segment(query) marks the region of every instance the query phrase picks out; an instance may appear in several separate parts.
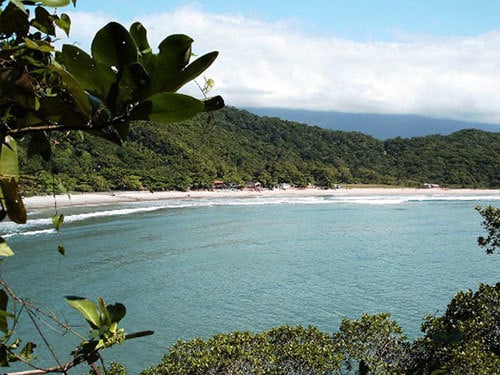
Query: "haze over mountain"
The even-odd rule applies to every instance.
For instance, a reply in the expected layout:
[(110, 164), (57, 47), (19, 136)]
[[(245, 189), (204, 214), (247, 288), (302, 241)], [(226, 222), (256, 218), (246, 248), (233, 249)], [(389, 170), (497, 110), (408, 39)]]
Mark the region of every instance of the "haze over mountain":
[(333, 130), (352, 131), (360, 132), (374, 137), (381, 140), (398, 137), (406, 138), (417, 137), (436, 134), (447, 135), (462, 129), (478, 129), (490, 132), (500, 132), (500, 124), (492, 124), (473, 122), (460, 121), (447, 119), (440, 119), (416, 115), (411, 115), (352, 113), (348, 113), (329, 111), (317, 111), (276, 108), (264, 108), (246, 107), (245, 109), (252, 113), (260, 116), (275, 117), (285, 120), (294, 121)]

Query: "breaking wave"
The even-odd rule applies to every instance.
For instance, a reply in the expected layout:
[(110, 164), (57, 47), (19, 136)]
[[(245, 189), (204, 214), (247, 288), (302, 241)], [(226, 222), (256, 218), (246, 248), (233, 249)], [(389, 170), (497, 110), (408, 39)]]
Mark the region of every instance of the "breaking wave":
[[(420, 195), (372, 195), (354, 196), (344, 195), (304, 196), (272, 196), (233, 198), (209, 198), (177, 199), (162, 201), (147, 201), (124, 204), (118, 204), (114, 206), (104, 206), (59, 209), (59, 213), (65, 214), (64, 224), (78, 223), (93, 219), (106, 218), (167, 210), (171, 212), (182, 209), (190, 209), (223, 206), (247, 206), (270, 205), (343, 205), (347, 204), (364, 205), (401, 205), (422, 202), (455, 201), (459, 202), (468, 201), (478, 201), (478, 205), (482, 201), (500, 201), (500, 195), (471, 195), (453, 196), (442, 194), (424, 194)], [(49, 211), (47, 211), (47, 216), (29, 219), (27, 224), (19, 225), (9, 222), (2, 223), (1, 232), (2, 237), (20, 236), (30, 236), (45, 235), (55, 233)], [(95, 211), (88, 212), (91, 208)]]

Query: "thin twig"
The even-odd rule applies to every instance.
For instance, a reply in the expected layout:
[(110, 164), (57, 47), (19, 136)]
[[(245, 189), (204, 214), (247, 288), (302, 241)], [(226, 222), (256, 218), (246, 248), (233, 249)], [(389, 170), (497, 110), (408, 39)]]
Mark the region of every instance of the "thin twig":
[(36, 320), (39, 319), (43, 324), (51, 326), (49, 324), (34, 313), (38, 313), (46, 317), (76, 336), (83, 339), (84, 337), (67, 325), (29, 302), (17, 296), (3, 279), (0, 277), (0, 285), (11, 297), (15, 301), (21, 305), (21, 308), (16, 316), (14, 326), (16, 325), (23, 310), (25, 310), (46, 346), (57, 364), (57, 366), (46, 368), (39, 367), (28, 361), (24, 358), (9, 350), (9, 353), (15, 357), (19, 361), (32, 368), (33, 369), (14, 373), (7, 373), (7, 375), (33, 375), (51, 373), (59, 373), (66, 374), (69, 369), (87, 360), (87, 356), (79, 356), (63, 365), (58, 358), (55, 352), (41, 330)]
[(85, 361), (85, 358), (81, 357), (77, 357), (74, 361), (67, 362), (64, 366), (58, 366), (47, 368), (38, 368), (30, 365), (35, 368), (32, 370), (28, 370), (16, 372), (4, 373), (0, 375), (35, 375), (51, 373), (60, 373), (67, 374), (67, 371), (73, 367), (74, 367)]
[(0, 277), (0, 286), (2, 286), (11, 297), (13, 299), (21, 305), (21, 309), (17, 315), (15, 322), (19, 320), (18, 318), (21, 313), (23, 308), (30, 309), (34, 310), (37, 313), (42, 315), (46, 317), (65, 330), (65, 331), (70, 333), (83, 340), (85, 339), (85, 337), (73, 329), (67, 324), (61, 321), (55, 317), (51, 314), (41, 309), (30, 302), (23, 299), (14, 294), (14, 293), (10, 288), (6, 282)]
[(47, 347), (51, 354), (54, 359), (58, 365), (58, 366), (62, 368), (62, 365), (54, 350), (53, 349), (43, 333), (35, 320), (35, 319), (31, 310), (30, 309), (26, 309), (27, 312), (32, 322), (39, 334), (41, 338)]
[(117, 116), (107, 121), (100, 124), (96, 124), (90, 120), (85, 124), (75, 125), (49, 124), (47, 125), (31, 126), (22, 127), (14, 129), (8, 128), (4, 135), (10, 135), (18, 137), (26, 134), (35, 133), (57, 131), (71, 131), (80, 130), (85, 131), (102, 130), (108, 127), (120, 124), (125, 122), (130, 121), (130, 115), (132, 111), (139, 103), (138, 102), (132, 104), (123, 115)]

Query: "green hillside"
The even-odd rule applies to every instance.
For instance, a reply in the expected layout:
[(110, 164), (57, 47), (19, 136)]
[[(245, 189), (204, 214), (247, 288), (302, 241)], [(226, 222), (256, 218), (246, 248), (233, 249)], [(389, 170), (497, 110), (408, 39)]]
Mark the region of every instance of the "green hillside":
[(500, 133), (490, 133), (478, 130), (463, 130), (447, 136), (431, 136), (407, 139), (398, 138), (382, 141), (360, 133), (335, 131), (272, 118), (263, 118), (235, 108), (226, 108), (211, 114), (203, 114), (194, 119), (181, 123), (166, 125), (139, 122), (132, 127), (128, 141), (120, 147), (89, 136), (83, 141), (74, 134), (52, 138), (54, 154), (50, 163), (37, 158), (22, 157), (22, 183), (26, 194), (51, 192), (54, 184), (58, 190), (81, 191), (134, 190), (141, 188), (158, 190), (211, 188), (215, 179), (240, 186), (252, 181), (270, 187), (285, 183), (302, 186), (309, 184), (326, 187), (349, 183), (419, 186), (425, 182), (454, 187), (477, 187), (500, 188)]

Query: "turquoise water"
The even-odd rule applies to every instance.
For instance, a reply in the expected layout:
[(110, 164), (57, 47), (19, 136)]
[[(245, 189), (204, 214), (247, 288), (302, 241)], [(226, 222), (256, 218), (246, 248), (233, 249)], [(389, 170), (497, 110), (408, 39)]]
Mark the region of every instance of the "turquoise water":
[[(422, 195), (418, 197), (331, 197), (216, 199), (177, 200), (80, 209), (62, 209), (66, 219), (62, 236), (68, 255), (61, 257), (57, 252), (58, 235), (50, 227), (51, 212), (34, 212), (28, 225), (21, 229), (3, 223), (3, 231), (17, 254), (3, 263), (1, 274), (19, 294), (58, 314), (85, 333), (85, 326), (64, 302), (63, 295), (77, 295), (95, 299), (103, 295), (109, 303), (119, 301), (127, 306), (128, 312), (123, 324), (129, 332), (152, 328), (156, 335), (128, 342), (125, 346), (105, 353), (105, 359), (123, 362), (132, 374), (159, 362), (167, 347), (180, 338), (207, 337), (215, 333), (239, 330), (260, 331), (281, 324), (313, 324), (325, 331), (334, 332), (343, 317), (356, 318), (363, 313), (390, 312), (411, 338), (417, 336), (423, 315), (441, 313), (456, 291), (476, 287), (479, 282), (492, 283), (499, 281), (500, 256), (487, 256), (476, 245), (476, 237), (483, 233), (480, 216), (474, 209), (474, 205), (499, 204), (500, 196), (446, 198)], [(62, 340), (52, 337), (59, 353), (67, 352), (68, 338)], [(35, 334), (30, 326), (19, 330)], [(39, 356), (42, 362), (45, 357), (40, 347)], [(71, 345), (76, 345), (79, 340), (70, 339)]]

